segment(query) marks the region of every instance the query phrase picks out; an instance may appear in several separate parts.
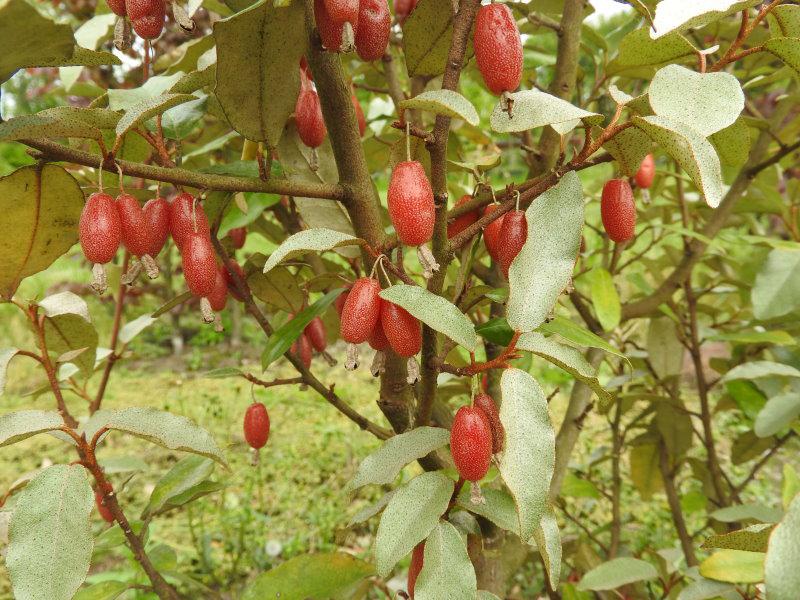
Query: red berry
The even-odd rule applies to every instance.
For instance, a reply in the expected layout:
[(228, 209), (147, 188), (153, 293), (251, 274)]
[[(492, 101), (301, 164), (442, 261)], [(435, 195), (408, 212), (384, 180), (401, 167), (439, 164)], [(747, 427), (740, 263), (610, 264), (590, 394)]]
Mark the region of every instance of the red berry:
[(312, 344), (304, 332), (300, 335), (291, 346), (290, 351), (295, 357), (299, 358), (307, 369), (310, 368), (312, 360)]
[(228, 291), (227, 282), (225, 274), (228, 271), (221, 265), (219, 265), (215, 276), (213, 289), (207, 297), (211, 306), (212, 310), (219, 312), (225, 309), (227, 301)]
[(394, 11), (398, 22), (402, 25), (415, 8), (418, 0), (394, 0)]
[(184, 241), (189, 234), (196, 231), (205, 234), (207, 237), (209, 233), (209, 223), (201, 204), (199, 201), (195, 201), (194, 197), (187, 193), (180, 193), (172, 202), (170, 206), (170, 229), (173, 239), (180, 250)]
[(353, 24), (359, 23), (359, 0), (323, 0), (327, 13), (334, 22), (340, 23), (349, 22)]
[(115, 201), (110, 195), (101, 192), (92, 194), (87, 201), (82, 212), (79, 224), (79, 237), (84, 254), (88, 261), (94, 264), (106, 264), (113, 259), (120, 245), (122, 233), (120, 216)]
[(367, 127), (365, 116), (362, 108), (355, 94), (351, 95), (351, 99), (356, 115), (360, 136), (363, 137)]
[(505, 92), (512, 92), (519, 87), (522, 73), (523, 55), (520, 34), (510, 8), (504, 4), (489, 4), (481, 7), (478, 12), (474, 33), (474, 47), (478, 68), (487, 86), (492, 93), (499, 95)]
[(491, 425), (487, 416), (481, 409), (463, 405), (456, 413), (451, 430), (451, 451), (455, 465), (461, 477), (467, 481), (476, 482), (483, 478), (488, 471), (490, 465), (492, 452), (492, 438)]
[(327, 130), (325, 124), (318, 95), (317, 92), (311, 89), (301, 89), (297, 101), (295, 111), (295, 116), (298, 134), (304, 144), (309, 147), (316, 148), (322, 144), (327, 134)]
[(148, 231), (148, 248), (146, 253), (154, 258), (159, 254), (165, 244), (170, 232), (170, 206), (166, 199), (159, 197), (148, 201), (143, 208), (146, 226)]
[(102, 518), (108, 523), (112, 523), (114, 520), (113, 514), (112, 514), (110, 509), (106, 506), (103, 494), (102, 495), (99, 491), (95, 491), (95, 495), (96, 505), (99, 513)]
[(422, 541), (413, 548), (411, 560), (408, 574), (407, 591), (411, 599), (413, 600), (414, 596), (416, 580), (423, 567), (424, 555), (425, 541)]
[(342, 46), (345, 22), (349, 22), (353, 27), (354, 33), (357, 33), (357, 4), (356, 7), (356, 16), (353, 21), (337, 20), (329, 13), (325, 0), (314, 0), (314, 8), (315, 20), (317, 27), (323, 46), (330, 52), (338, 52)]
[(381, 305), (384, 304), (379, 296), (381, 289), (380, 284), (377, 280), (369, 278), (359, 278), (354, 284), (347, 296), (341, 315), (341, 321), (340, 336), (347, 342), (357, 344), (367, 341), (375, 328), (381, 312)]
[[(475, 210), (461, 215), (448, 224), (447, 233), (448, 238), (451, 238), (458, 234), (477, 221), (479, 217), (479, 211)], [(455, 204), (458, 206), (472, 200), (472, 195), (465, 195)]]
[(335, 308), (340, 317), (341, 317), (349, 292), (349, 289), (348, 289), (337, 297), (334, 303)]
[(138, 35), (145, 39), (156, 39), (162, 32), (166, 15), (166, 8), (164, 0), (126, 0), (126, 9), (134, 30)]
[(270, 419), (266, 407), (261, 403), (254, 402), (248, 408), (245, 414), (243, 427), (245, 439), (250, 446), (255, 449), (259, 449), (266, 445), (269, 437), (270, 429)]
[(612, 179), (607, 182), (603, 188), (601, 204), (601, 215), (604, 228), (610, 239), (616, 242), (623, 242), (634, 238), (636, 219), (636, 208), (631, 187), (627, 180), (621, 179)]
[(223, 269), (223, 272), (228, 290), (231, 296), (238, 301), (243, 302), (244, 298), (239, 292), (235, 282), (231, 275), (229, 270), (232, 270), (236, 272), (242, 280), (246, 282), (247, 277), (241, 266), (233, 259), (229, 258), (227, 265), (228, 268)]
[(647, 189), (651, 187), (653, 183), (655, 175), (655, 161), (652, 154), (648, 154), (643, 160), (635, 176), (635, 181), (637, 186), (642, 189)]
[(116, 201), (121, 223), (122, 241), (129, 252), (136, 257), (141, 257), (147, 253), (150, 246), (149, 233), (144, 212), (137, 199), (131, 195), (126, 193), (122, 193), (117, 197)]
[(387, 0), (361, 0), (358, 18), (358, 28), (355, 38), (356, 49), (360, 58), (365, 61), (373, 61), (381, 59), (386, 51), (390, 37), (391, 19)]
[(483, 393), (476, 395), (473, 401), (473, 405), (484, 412), (488, 418), (490, 425), (492, 436), (492, 452), (497, 453), (503, 450), (505, 442), (505, 431), (500, 418), (498, 407), (492, 398), (488, 394)]
[(381, 315), (380, 319), (384, 333), (393, 351), (401, 357), (407, 358), (417, 355), (421, 349), (422, 339), (420, 322), (403, 308), (390, 302), (384, 301), (381, 306)]
[(385, 335), (381, 321), (379, 319), (378, 323), (372, 333), (372, 334), (368, 340), (370, 347), (377, 351), (384, 351), (390, 346), (389, 342)]
[(306, 327), (304, 331), (312, 346), (317, 352), (323, 352), (327, 346), (327, 334), (324, 323), (320, 317), (316, 315)]
[(528, 230), (526, 217), (524, 212), (519, 210), (511, 210), (504, 216), (502, 228), (500, 233), (499, 262), (505, 276), (507, 277), (511, 264), (522, 248), (527, 238)]
[(246, 240), (247, 232), (246, 227), (240, 227), (232, 229), (228, 232), (228, 236), (231, 240), (232, 244), (235, 249), (241, 249), (244, 245)]
[[(304, 75), (307, 81), (313, 81), (313, 75), (308, 64), (305, 56), (301, 56), (300, 63), (301, 74)], [(302, 79), (300, 83), (308, 83), (306, 82), (302, 82)]]
[(112, 12), (119, 16), (126, 16), (127, 13), (125, 0), (107, 0), (107, 3)]
[[(484, 228), (483, 237), (487, 250), (494, 261), (499, 263), (500, 255), (500, 250), (502, 237), (501, 235), (502, 227), (506, 214), (505, 214), (492, 222)], [(483, 211), (483, 217), (489, 214), (499, 207), (496, 203), (485, 207)]]
[(194, 295), (202, 298), (207, 297), (214, 291), (216, 278), (218, 272), (211, 243), (208, 236), (193, 232), (188, 235), (181, 250), (184, 277), (190, 290)]
[(433, 192), (421, 163), (414, 161), (406, 161), (396, 165), (392, 174), (387, 195), (387, 199), (389, 214), (399, 239), (404, 245), (413, 246), (419, 246), (429, 241), (432, 237), (435, 219), (435, 209)]

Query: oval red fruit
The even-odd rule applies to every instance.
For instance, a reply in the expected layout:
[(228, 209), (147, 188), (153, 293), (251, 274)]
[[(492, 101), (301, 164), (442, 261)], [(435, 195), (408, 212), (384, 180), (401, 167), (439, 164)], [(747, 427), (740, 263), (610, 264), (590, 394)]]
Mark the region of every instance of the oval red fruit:
[(642, 189), (647, 189), (651, 187), (653, 183), (655, 175), (655, 161), (652, 154), (648, 154), (643, 160), (635, 176), (635, 181), (637, 186)]
[(417, 578), (423, 567), (425, 542), (424, 540), (414, 547), (409, 568), (407, 584), (407, 591), (411, 599), (414, 599), (415, 586)]
[(181, 249), (184, 277), (190, 290), (194, 295), (202, 298), (207, 297), (212, 293), (215, 287), (216, 276), (218, 272), (211, 243), (208, 236), (192, 232), (187, 236)]
[(381, 59), (385, 53), (389, 42), (391, 23), (391, 17), (387, 0), (361, 0), (358, 16), (358, 28), (355, 38), (355, 43), (358, 55), (363, 61), (373, 61)]
[(511, 10), (508, 6), (501, 4), (489, 4), (481, 7), (478, 12), (474, 33), (474, 47), (478, 68), (489, 90), (496, 95), (514, 91), (519, 87), (522, 74), (523, 57), (521, 37)]
[(295, 116), (298, 135), (306, 146), (313, 148), (319, 147), (323, 142), (327, 134), (327, 131), (322, 113), (321, 106), (317, 92), (312, 89), (301, 89), (297, 101), (295, 111)]
[(231, 240), (232, 244), (235, 249), (241, 249), (245, 244), (247, 235), (247, 231), (245, 227), (240, 227), (232, 229), (228, 232), (228, 236)]
[(349, 293), (349, 289), (338, 296), (334, 302), (335, 309), (341, 318), (341, 316)]
[(189, 234), (196, 231), (208, 236), (209, 232), (209, 223), (201, 204), (199, 200), (195, 202), (195, 198), (191, 195), (187, 193), (182, 193), (174, 198), (170, 206), (170, 229), (173, 239), (180, 250), (184, 241)]
[(433, 192), (424, 170), (422, 164), (416, 161), (407, 161), (396, 164), (392, 175), (387, 194), (387, 199), (389, 214), (399, 239), (404, 245), (413, 246), (418, 246), (429, 241), (432, 237), (435, 219), (435, 209)]
[(368, 341), (370, 347), (377, 351), (383, 351), (390, 347), (389, 342), (384, 332), (382, 323), (381, 323), (380, 318)]
[(415, 8), (418, 0), (394, 0), (394, 9), (395, 15), (399, 23), (402, 25)]
[(325, 326), (322, 320), (319, 316), (315, 316), (312, 320), (306, 327), (304, 331), (312, 346), (317, 352), (323, 352), (327, 346), (327, 334)]
[(147, 253), (150, 246), (149, 233), (144, 212), (137, 199), (131, 195), (126, 193), (122, 193), (117, 197), (116, 201), (121, 223), (122, 241), (129, 252), (136, 257), (141, 257)]
[(262, 403), (252, 403), (248, 408), (245, 414), (243, 427), (245, 439), (250, 446), (255, 449), (259, 449), (265, 446), (268, 440), (270, 431), (270, 421), (267, 409)]
[(451, 430), (451, 451), (455, 465), (461, 477), (467, 481), (476, 482), (483, 478), (488, 471), (490, 465), (492, 452), (492, 435), (490, 422), (485, 413), (480, 409), (468, 406), (462, 406), (456, 413)]
[(627, 180), (621, 179), (612, 179), (607, 182), (603, 189), (601, 203), (601, 215), (604, 228), (610, 239), (616, 242), (628, 241), (634, 237), (636, 220), (636, 208), (631, 187)]
[[(448, 238), (451, 238), (460, 233), (478, 220), (479, 215), (477, 209), (461, 215), (448, 224), (447, 231)], [(455, 206), (459, 206), (473, 199), (471, 195), (463, 195), (458, 201)]]
[(305, 76), (306, 81), (304, 83), (301, 79), (301, 84), (305, 84), (309, 81), (313, 81), (313, 75), (307, 62), (305, 55), (300, 58), (300, 64), (301, 74)]
[(382, 302), (380, 320), (385, 335), (393, 351), (400, 356), (406, 358), (414, 356), (420, 352), (422, 343), (421, 325), (417, 319), (401, 307), (388, 301)]
[(219, 312), (225, 309), (228, 293), (227, 280), (225, 274), (228, 271), (221, 265), (219, 265), (214, 280), (214, 285), (212, 291), (207, 297), (211, 306), (212, 310)]
[(99, 491), (95, 491), (95, 499), (97, 508), (101, 518), (108, 523), (112, 523), (114, 519), (113, 515), (110, 509), (106, 506), (105, 502), (104, 497)]
[(500, 418), (498, 407), (492, 398), (488, 394), (482, 393), (474, 397), (473, 405), (484, 412), (489, 420), (492, 437), (492, 452), (497, 453), (503, 451), (505, 440), (505, 431)]
[(511, 264), (522, 248), (527, 238), (528, 229), (526, 217), (524, 212), (519, 210), (511, 210), (504, 216), (502, 228), (500, 233), (499, 262), (505, 276), (507, 277)]
[(312, 360), (312, 345), (305, 333), (302, 333), (291, 346), (290, 351), (295, 357), (299, 358), (307, 369), (310, 368)]
[(126, 0), (126, 9), (134, 30), (139, 36), (145, 39), (155, 39), (160, 35), (163, 29), (166, 15), (166, 8), (164, 0)]
[(332, 21), (339, 23), (349, 22), (354, 25), (359, 22), (359, 0), (323, 0), (326, 10)]
[(146, 253), (154, 258), (161, 252), (170, 232), (170, 206), (166, 199), (159, 197), (148, 201), (143, 208), (146, 226), (148, 231), (148, 248)]
[(359, 278), (353, 285), (347, 296), (341, 315), (341, 321), (340, 336), (347, 342), (357, 344), (367, 341), (375, 328), (379, 318), (383, 302), (379, 296), (381, 289), (380, 284), (377, 280), (369, 278)]
[(125, 0), (107, 0), (107, 3), (112, 12), (119, 16), (126, 16), (126, 4)]
[(122, 233), (120, 216), (114, 199), (109, 195), (101, 192), (92, 194), (86, 202), (81, 215), (79, 225), (79, 236), (82, 249), (87, 260), (94, 264), (106, 264), (113, 259), (120, 245)]
[(363, 137), (367, 127), (365, 116), (362, 108), (355, 94), (351, 95), (351, 100), (354, 108), (359, 129), (359, 133), (361, 137)]
[[(329, 52), (339, 52), (343, 42), (344, 26), (346, 21), (337, 21), (329, 12), (325, 0), (314, 0), (314, 12), (316, 25), (323, 45)], [(355, 22), (349, 21), (353, 27), (354, 33), (357, 33), (357, 16)]]
[(234, 270), (245, 283), (247, 278), (241, 266), (233, 259), (229, 257), (227, 264), (227, 268), (223, 269), (223, 272), (228, 290), (231, 296), (238, 301), (242, 302), (244, 301), (244, 297), (239, 291), (233, 278), (230, 274), (230, 270)]
[[(506, 215), (504, 214), (492, 222), (488, 225), (484, 227), (483, 237), (487, 250), (494, 261), (499, 262), (501, 242), (502, 239), (501, 234), (503, 222)], [(489, 214), (499, 207), (496, 203), (485, 207), (483, 211), (483, 217)]]

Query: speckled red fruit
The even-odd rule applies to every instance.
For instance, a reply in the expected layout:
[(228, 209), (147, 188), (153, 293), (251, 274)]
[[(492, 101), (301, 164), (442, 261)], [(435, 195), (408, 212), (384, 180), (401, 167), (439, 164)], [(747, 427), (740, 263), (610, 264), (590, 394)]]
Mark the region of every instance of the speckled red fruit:
[(387, 0), (361, 0), (358, 18), (358, 29), (355, 38), (356, 49), (360, 58), (365, 61), (373, 61), (381, 59), (385, 53), (389, 42), (391, 23), (391, 17)]
[(647, 189), (651, 187), (653, 183), (655, 175), (655, 161), (652, 154), (648, 154), (643, 160), (634, 178), (637, 186), (642, 189)]
[(349, 294), (349, 289), (348, 289), (337, 297), (334, 302), (334, 306), (338, 313), (340, 317), (341, 317), (347, 298)]
[(394, 9), (395, 15), (399, 23), (402, 25), (415, 8), (418, 0), (394, 0)]
[(610, 239), (616, 242), (628, 241), (634, 237), (636, 220), (636, 208), (631, 187), (627, 180), (621, 179), (612, 179), (606, 183), (603, 189), (601, 203), (601, 215), (604, 228)]
[(377, 351), (384, 351), (391, 346), (390, 345), (388, 340), (385, 335), (380, 318), (368, 341), (371, 348)]
[(247, 234), (247, 230), (243, 227), (231, 229), (228, 233), (228, 236), (231, 240), (234, 249), (240, 249), (245, 245)]
[(503, 450), (505, 442), (505, 431), (500, 418), (498, 407), (492, 398), (488, 394), (482, 393), (474, 397), (473, 405), (484, 412), (489, 420), (492, 437), (492, 452), (497, 453)]
[(398, 355), (405, 358), (413, 357), (420, 352), (422, 343), (421, 323), (403, 308), (386, 300), (382, 304), (380, 321), (385, 335), (393, 351)]
[(324, 2), (327, 13), (334, 22), (340, 23), (349, 22), (352, 24), (358, 23), (359, 19), (359, 0), (324, 0)]
[[(448, 238), (451, 238), (460, 233), (479, 219), (479, 212), (476, 210), (464, 214), (458, 217), (448, 224), (447, 231)], [(457, 207), (473, 199), (471, 195), (465, 195), (460, 198), (456, 204)]]
[(216, 278), (218, 272), (210, 239), (207, 235), (192, 232), (187, 236), (181, 249), (184, 277), (191, 292), (198, 297), (208, 297), (214, 290)]
[(488, 471), (490, 465), (492, 452), (492, 438), (491, 425), (487, 416), (482, 409), (463, 405), (456, 413), (451, 429), (451, 452), (456, 467), (461, 477), (467, 481), (476, 482), (483, 478)]
[(207, 297), (212, 309), (217, 312), (223, 311), (227, 303), (228, 290), (227, 286), (227, 282), (225, 274), (227, 272), (223, 265), (219, 265), (214, 279), (214, 285), (212, 291)]
[(119, 16), (124, 16), (127, 14), (126, 9), (126, 4), (125, 0), (107, 0), (107, 3), (112, 12)]
[(233, 278), (230, 274), (230, 269), (236, 272), (242, 280), (246, 282), (246, 274), (240, 265), (233, 259), (229, 257), (227, 264), (227, 268), (223, 270), (228, 290), (231, 296), (238, 301), (243, 302), (244, 298), (239, 292), (235, 282)]
[(149, 234), (144, 212), (137, 199), (131, 195), (126, 193), (122, 193), (117, 197), (116, 201), (120, 219), (122, 235), (122, 242), (130, 253), (136, 257), (140, 257), (146, 254), (150, 246), (148, 238)]
[(429, 241), (432, 237), (435, 219), (435, 209), (433, 192), (424, 170), (422, 164), (416, 161), (405, 161), (397, 164), (392, 174), (387, 195), (387, 199), (389, 214), (399, 239), (404, 245), (413, 246), (418, 246)]
[(164, 0), (126, 0), (126, 10), (134, 30), (139, 36), (145, 39), (153, 39), (158, 37), (162, 32), (166, 15), (166, 8)]
[(306, 327), (304, 331), (312, 346), (317, 352), (323, 352), (327, 346), (327, 334), (325, 326), (322, 320), (318, 315), (312, 319)]
[(177, 196), (173, 200), (170, 206), (170, 229), (173, 239), (178, 247), (182, 248), (184, 241), (189, 234), (196, 231), (208, 236), (209, 232), (209, 223), (201, 204), (200, 201), (195, 202), (194, 197), (187, 193), (182, 193)]
[(364, 113), (362, 108), (356, 96), (351, 94), (351, 100), (354, 108), (359, 129), (359, 133), (362, 138), (366, 131), (367, 125)]
[(295, 111), (295, 116), (298, 135), (306, 146), (313, 148), (319, 147), (323, 142), (327, 134), (327, 131), (323, 117), (319, 98), (317, 92), (311, 89), (301, 89), (297, 101)]
[(300, 60), (300, 66), (301, 72), (305, 77), (307, 81), (313, 81), (313, 75), (307, 61), (306, 57), (302, 56)]
[(149, 200), (144, 206), (143, 209), (145, 216), (145, 221), (148, 232), (148, 248), (146, 253), (154, 258), (162, 251), (170, 232), (170, 206), (166, 199), (160, 197)]
[(382, 299), (378, 296), (381, 290), (380, 284), (377, 280), (369, 278), (359, 278), (353, 285), (347, 296), (340, 318), (341, 323), (340, 332), (341, 337), (347, 342), (357, 344), (367, 341), (375, 328), (381, 312)]
[(87, 201), (81, 215), (79, 225), (79, 236), (82, 249), (87, 260), (94, 264), (106, 264), (113, 259), (119, 247), (121, 240), (121, 222), (116, 203), (110, 195), (101, 192), (92, 194)]
[(512, 210), (504, 215), (502, 228), (500, 234), (500, 241), (498, 261), (505, 276), (507, 277), (511, 264), (522, 248), (527, 238), (528, 230), (526, 217), (524, 211)]
[(290, 352), (301, 360), (304, 365), (307, 369), (310, 368), (312, 360), (312, 345), (305, 333), (302, 333), (295, 341), (290, 348)]
[(412, 600), (414, 597), (416, 580), (423, 567), (425, 543), (425, 541), (422, 541), (414, 547), (409, 568), (407, 584), (407, 591)]
[(252, 403), (248, 408), (244, 417), (243, 429), (245, 438), (248, 444), (255, 449), (259, 449), (265, 446), (268, 440), (270, 431), (270, 421), (267, 409), (262, 403)]
[(478, 12), (475, 26), (473, 42), (478, 68), (489, 90), (496, 95), (515, 91), (520, 85), (523, 61), (522, 45), (519, 31), (510, 8), (503, 4), (489, 4), (481, 7)]
[[(314, 6), (315, 20), (317, 27), (323, 46), (330, 52), (339, 52), (342, 45), (344, 28), (345, 21), (334, 19), (327, 9), (325, 0), (314, 0)], [(357, 33), (357, 17), (355, 22), (350, 21), (355, 33)]]
[[(499, 262), (501, 242), (501, 234), (503, 222), (506, 216), (505, 214), (484, 227), (483, 236), (487, 250), (494, 261)], [(485, 207), (483, 211), (483, 217), (494, 211), (499, 205), (493, 204)]]
[(95, 495), (96, 505), (101, 518), (108, 523), (112, 523), (114, 519), (113, 515), (110, 510), (105, 504), (103, 495), (99, 491), (95, 491)]

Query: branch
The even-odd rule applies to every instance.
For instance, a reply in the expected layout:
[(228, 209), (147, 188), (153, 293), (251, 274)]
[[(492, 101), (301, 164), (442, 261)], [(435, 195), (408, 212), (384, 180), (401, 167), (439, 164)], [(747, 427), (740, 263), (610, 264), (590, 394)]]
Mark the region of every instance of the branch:
[(739, 484), (735, 488), (735, 492), (738, 494), (755, 478), (758, 473), (787, 441), (796, 434), (792, 430), (789, 433), (778, 439), (773, 447), (754, 465), (746, 478)]

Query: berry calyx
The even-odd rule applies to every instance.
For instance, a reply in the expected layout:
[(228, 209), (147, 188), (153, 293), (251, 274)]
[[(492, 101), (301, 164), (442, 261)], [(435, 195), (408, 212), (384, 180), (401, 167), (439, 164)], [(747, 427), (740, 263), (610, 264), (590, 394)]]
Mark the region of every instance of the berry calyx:
[(386, 51), (390, 37), (391, 19), (387, 0), (361, 0), (358, 15), (358, 28), (355, 35), (355, 43), (357, 52), (360, 58), (365, 61), (373, 61), (381, 59)]
[(397, 164), (392, 174), (387, 194), (387, 199), (389, 214), (401, 243), (408, 246), (419, 246), (429, 241), (432, 237), (435, 219), (435, 209), (433, 191), (425, 173), (423, 165), (416, 161), (406, 161)]
[[(500, 263), (500, 252), (502, 236), (501, 234), (503, 222), (507, 214), (503, 214), (488, 225), (484, 227), (483, 236), (487, 250), (494, 261)], [(485, 207), (483, 211), (483, 217), (489, 214), (499, 207), (496, 203)]]
[(175, 197), (170, 205), (170, 230), (176, 245), (181, 249), (187, 236), (196, 231), (208, 237), (210, 232), (208, 220), (200, 202), (196, 200), (191, 194), (186, 193), (182, 193)]
[(451, 429), (451, 452), (456, 467), (461, 477), (466, 481), (476, 482), (482, 479), (488, 471), (490, 465), (493, 445), (491, 427), (488, 417), (481, 409), (469, 406), (462, 406), (456, 413)]
[(192, 232), (187, 236), (181, 249), (184, 277), (191, 292), (197, 297), (206, 298), (214, 291), (216, 279), (218, 272), (211, 243), (208, 235)]
[(100, 515), (102, 519), (108, 523), (113, 523), (114, 519), (113, 515), (110, 509), (106, 505), (104, 496), (101, 492), (96, 490), (95, 495), (96, 506)]
[(146, 254), (154, 258), (162, 251), (170, 232), (170, 206), (166, 199), (159, 197), (150, 200), (144, 205), (143, 210), (145, 217), (145, 225), (149, 233), (148, 238), (148, 246)]
[(267, 409), (262, 403), (253, 402), (248, 408), (245, 413), (243, 427), (245, 439), (252, 448), (257, 450), (265, 446), (268, 440), (270, 431), (270, 421)]
[(322, 145), (327, 134), (327, 130), (325, 124), (318, 95), (314, 89), (301, 89), (297, 101), (295, 111), (295, 117), (298, 135), (304, 144), (311, 148), (317, 148)]
[(478, 68), (488, 89), (496, 95), (514, 91), (519, 87), (522, 74), (523, 55), (520, 33), (510, 8), (504, 4), (489, 4), (481, 7), (477, 15), (473, 42)]
[(106, 264), (113, 259), (119, 247), (122, 237), (122, 230), (120, 216), (115, 201), (110, 195), (100, 192), (91, 195), (84, 206), (79, 223), (79, 236), (82, 249), (87, 260), (94, 264)]
[(122, 242), (130, 253), (137, 258), (147, 254), (150, 246), (149, 233), (144, 212), (137, 199), (128, 193), (121, 193), (116, 200), (121, 226)]
[(412, 357), (420, 352), (422, 343), (421, 327), (419, 321), (402, 307), (387, 301), (382, 301), (380, 320), (385, 336), (394, 352), (401, 357), (408, 358)]
[(366, 131), (367, 125), (365, 116), (362, 108), (355, 94), (351, 94), (351, 99), (356, 115), (359, 131), (360, 136), (363, 137)]
[(354, 344), (359, 344), (368, 340), (377, 325), (383, 302), (379, 296), (381, 289), (380, 284), (377, 280), (370, 278), (359, 278), (353, 285), (347, 296), (341, 315), (340, 337), (347, 342)]
[(492, 453), (497, 453), (503, 450), (505, 442), (505, 431), (500, 418), (498, 407), (492, 398), (488, 394), (482, 393), (475, 396), (473, 400), (473, 405), (484, 412), (489, 420), (492, 437)]
[(227, 303), (228, 290), (227, 281), (225, 274), (227, 271), (224, 266), (219, 265), (216, 271), (213, 288), (207, 297), (212, 309), (217, 312), (223, 311)]
[[(451, 238), (463, 231), (478, 220), (479, 214), (477, 210), (475, 210), (461, 215), (448, 224), (447, 231), (447, 237)], [(455, 206), (459, 206), (473, 199), (471, 195), (463, 195), (458, 201)]]
[(304, 332), (314, 350), (321, 352), (325, 351), (327, 344), (327, 334), (325, 326), (322, 320), (319, 316), (315, 316), (309, 323), (304, 330)]
[(163, 29), (166, 16), (166, 8), (164, 0), (126, 0), (126, 9), (134, 30), (140, 37), (150, 40), (159, 37)]
[(642, 189), (649, 189), (653, 183), (655, 175), (655, 161), (652, 154), (648, 154), (643, 160), (634, 178), (637, 186)]
[(423, 567), (425, 542), (424, 540), (414, 547), (409, 568), (407, 584), (407, 590), (409, 597), (413, 600), (414, 596), (416, 580)]
[(306, 369), (310, 368), (313, 356), (311, 343), (308, 337), (305, 333), (302, 333), (295, 341), (290, 348), (290, 352), (302, 362)]
[(504, 216), (502, 228), (500, 234), (500, 240), (498, 261), (505, 276), (508, 277), (509, 269), (513, 261), (522, 249), (527, 238), (528, 230), (526, 217), (524, 212), (519, 210), (511, 210)]
[(636, 215), (636, 208), (631, 187), (627, 180), (621, 179), (611, 179), (604, 185), (601, 202), (601, 215), (604, 228), (610, 239), (616, 242), (624, 242), (633, 238), (635, 233)]
[(234, 249), (242, 249), (245, 243), (247, 235), (247, 231), (245, 227), (240, 227), (232, 229), (228, 232), (228, 236), (231, 240), (232, 245)]
[(398, 22), (403, 25), (405, 21), (410, 15), (416, 7), (418, 0), (394, 0), (394, 12)]

